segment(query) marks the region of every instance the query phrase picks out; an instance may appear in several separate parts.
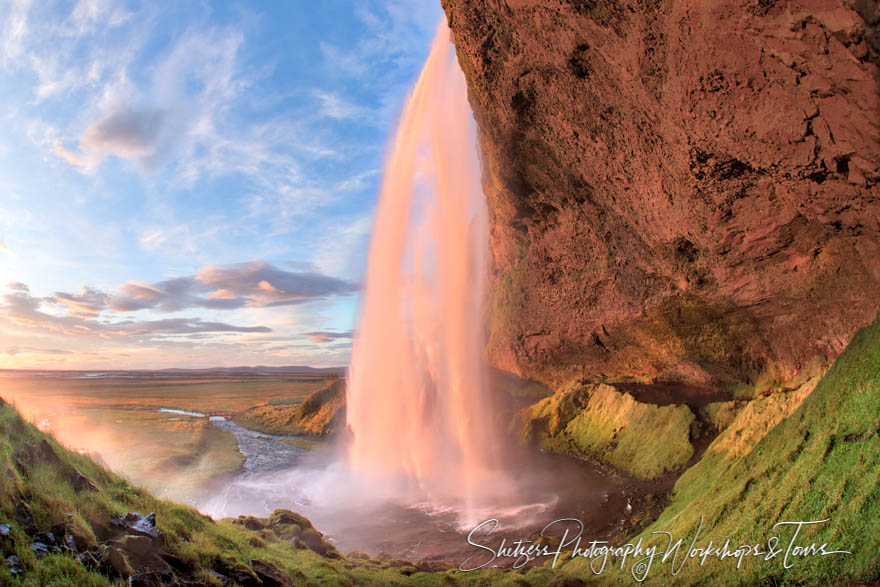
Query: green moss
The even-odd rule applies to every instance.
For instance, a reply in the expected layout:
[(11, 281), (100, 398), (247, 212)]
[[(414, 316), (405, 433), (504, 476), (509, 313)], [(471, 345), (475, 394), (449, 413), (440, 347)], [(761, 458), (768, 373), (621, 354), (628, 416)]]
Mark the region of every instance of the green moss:
[[(708, 451), (702, 460), (683, 474), (675, 486), (671, 503), (655, 523), (645, 530), (640, 538), (657, 543), (651, 532), (664, 531), (688, 541), (705, 517), (699, 541), (721, 544), (729, 538), (732, 544), (752, 544), (769, 538), (777, 521), (831, 520), (803, 531), (799, 544), (827, 543), (832, 550), (847, 550), (853, 554), (798, 559), (793, 568), (783, 569), (781, 557), (770, 561), (747, 557), (738, 571), (735, 562), (708, 559), (705, 565), (688, 564), (676, 580), (683, 584), (825, 584), (876, 579), (880, 573), (880, 390), (880, 321), (859, 332), (846, 350), (795, 412), (768, 432), (747, 454), (735, 457), (724, 451)], [(653, 571), (655, 584), (664, 584), (669, 578), (668, 569)], [(573, 561), (566, 567), (588, 574), (583, 561)], [(787, 545), (792, 531), (778, 530), (781, 541)]]
[(714, 402), (707, 405), (700, 409), (701, 416), (719, 431), (725, 430), (734, 420), (737, 414), (742, 407), (742, 402), (730, 401), (725, 402)]
[(628, 394), (621, 394), (609, 386), (602, 385), (594, 391), (586, 408), (566, 426), (565, 434), (580, 451), (598, 456), (602, 460), (637, 477), (647, 479), (655, 478), (684, 466), (695, 452), (690, 442), (691, 430), (696, 418), (686, 406), (659, 406), (637, 402)]
[(543, 448), (555, 452), (580, 454), (595, 458), (640, 478), (651, 479), (683, 467), (695, 453), (690, 438), (696, 420), (692, 412), (685, 406), (659, 406), (637, 402), (631, 395), (622, 393), (607, 385), (583, 386), (572, 384), (526, 409), (521, 416), (521, 437), (524, 442), (535, 441)]

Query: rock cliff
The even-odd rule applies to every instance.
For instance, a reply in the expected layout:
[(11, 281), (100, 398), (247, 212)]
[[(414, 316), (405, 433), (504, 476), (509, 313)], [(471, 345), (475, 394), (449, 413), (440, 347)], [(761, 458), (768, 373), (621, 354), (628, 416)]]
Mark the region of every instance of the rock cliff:
[(673, 377), (705, 382), (753, 382), (762, 378), (789, 379), (815, 359), (825, 361), (839, 355), (858, 328), (871, 322), (880, 307), (880, 76), (878, 70), (880, 7), (872, 0), (716, 0), (443, 0), (480, 134), (486, 196), (490, 205), (493, 290), (488, 305), (489, 359), (499, 367), (547, 382), (616, 377)]

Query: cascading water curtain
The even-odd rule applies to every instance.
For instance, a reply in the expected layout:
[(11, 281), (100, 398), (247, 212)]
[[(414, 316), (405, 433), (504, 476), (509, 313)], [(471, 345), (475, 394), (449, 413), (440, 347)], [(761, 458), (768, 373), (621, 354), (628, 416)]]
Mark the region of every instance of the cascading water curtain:
[(487, 491), (495, 444), (482, 358), (484, 345), (481, 312), (486, 288), (488, 227), (486, 203), (481, 187), (474, 125), (463, 74), (456, 60), (445, 19), (439, 26), (427, 62), (405, 106), (385, 164), (383, 184), (370, 248), (366, 286), (349, 374), (347, 420), (353, 436), (350, 455), (352, 467), (435, 500), (459, 502), (465, 512)]

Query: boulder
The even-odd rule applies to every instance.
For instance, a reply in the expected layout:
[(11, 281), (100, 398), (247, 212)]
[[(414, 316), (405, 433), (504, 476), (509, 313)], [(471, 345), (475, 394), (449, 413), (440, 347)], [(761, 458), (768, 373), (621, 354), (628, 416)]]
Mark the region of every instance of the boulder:
[(111, 520), (111, 525), (122, 533), (147, 537), (151, 540), (154, 548), (161, 548), (164, 544), (164, 536), (160, 530), (155, 526), (155, 513), (144, 516), (135, 512), (130, 512), (123, 516), (113, 516)]
[(79, 470), (75, 470), (71, 481), (71, 485), (77, 492), (86, 491), (98, 492), (97, 486)]

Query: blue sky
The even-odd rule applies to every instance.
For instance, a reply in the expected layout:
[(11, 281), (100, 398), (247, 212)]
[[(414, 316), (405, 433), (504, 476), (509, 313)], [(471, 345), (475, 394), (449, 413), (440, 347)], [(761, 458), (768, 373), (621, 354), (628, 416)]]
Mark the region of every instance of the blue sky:
[(129, 2), (102, 0), (63, 2), (11, 0), (0, 6), (0, 368), (149, 368), (227, 365), (346, 365), (385, 146), (407, 91), (417, 76), (442, 13), (437, 0), (285, 2)]

